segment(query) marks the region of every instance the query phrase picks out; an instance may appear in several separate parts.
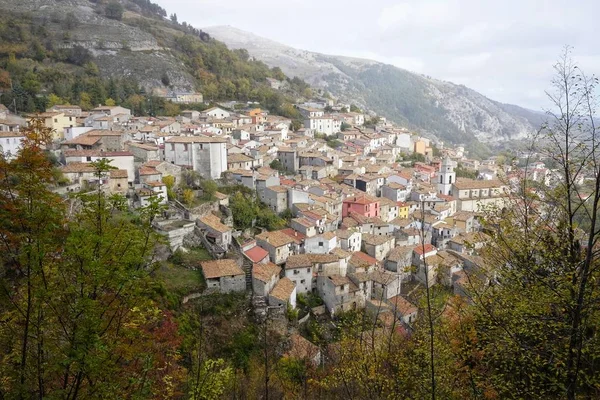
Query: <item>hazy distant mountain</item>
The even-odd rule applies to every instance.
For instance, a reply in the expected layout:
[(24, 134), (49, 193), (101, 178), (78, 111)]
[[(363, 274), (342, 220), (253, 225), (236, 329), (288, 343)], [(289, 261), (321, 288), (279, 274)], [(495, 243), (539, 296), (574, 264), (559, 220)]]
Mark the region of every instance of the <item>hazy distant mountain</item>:
[(476, 138), (485, 143), (523, 138), (540, 124), (543, 115), (517, 106), (503, 104), (489, 99), (479, 93), (464, 86), (434, 79), (371, 60), (321, 54), (293, 48), (229, 26), (216, 26), (202, 29), (217, 39), (225, 43), (231, 48), (245, 48), (254, 57), (271, 66), (278, 66), (289, 76), (297, 76), (305, 80), (313, 86), (325, 89), (344, 100), (372, 110), (396, 122), (437, 136), (454, 143), (472, 143)]

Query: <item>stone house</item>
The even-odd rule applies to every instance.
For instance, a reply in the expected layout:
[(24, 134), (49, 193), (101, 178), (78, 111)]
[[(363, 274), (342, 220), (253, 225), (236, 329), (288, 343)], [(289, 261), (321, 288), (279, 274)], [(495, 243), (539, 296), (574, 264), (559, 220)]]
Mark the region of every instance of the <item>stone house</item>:
[(401, 184), (395, 182), (391, 182), (382, 186), (381, 191), (381, 196), (396, 202), (404, 202), (408, 198), (409, 192), (405, 186)]
[(321, 352), (318, 346), (317, 346), (298, 334), (293, 334), (290, 338), (290, 350), (284, 355), (287, 357), (310, 362), (313, 366), (319, 366), (321, 363)]
[(242, 292), (246, 290), (245, 272), (238, 266), (235, 260), (229, 259), (224, 259), (222, 260), (214, 260), (201, 262), (201, 269), (207, 285), (207, 290), (221, 293)]
[(267, 263), (253, 264), (252, 271), (252, 287), (254, 295), (257, 296), (267, 297), (271, 291), (280, 279), (281, 267), (269, 262)]
[(400, 294), (401, 290), (401, 278), (399, 275), (385, 271), (374, 271), (369, 274), (369, 276), (372, 281), (372, 298), (378, 300), (384, 300), (389, 299)]
[(134, 156), (135, 161), (144, 163), (150, 161), (160, 161), (161, 159), (160, 148), (153, 144), (132, 142), (128, 142), (127, 144), (129, 152), (131, 152)]
[(312, 292), (314, 288), (313, 275), (313, 263), (308, 255), (293, 255), (288, 258), (285, 266), (284, 275), (294, 283), (298, 293), (308, 293)]
[(472, 254), (483, 247), (486, 241), (489, 237), (485, 234), (481, 232), (472, 232), (470, 233), (461, 233), (449, 240), (447, 244), (449, 249), (455, 251), (459, 253)]
[(337, 247), (337, 237), (335, 232), (325, 232), (325, 233), (316, 235), (305, 239), (305, 252), (309, 254), (327, 254)]
[(128, 182), (132, 185), (135, 180), (135, 166), (134, 157), (131, 152), (123, 151), (112, 151), (90, 150), (64, 150), (63, 155), (67, 164), (75, 162), (83, 163), (87, 163), (104, 159), (110, 160), (110, 165), (119, 169), (127, 170)]
[(295, 218), (290, 221), (290, 225), (292, 229), (301, 233), (307, 237), (311, 237), (317, 235), (317, 229), (315, 223), (304, 217)]
[(331, 316), (341, 312), (355, 310), (364, 308), (366, 299), (363, 291), (346, 276), (337, 275), (317, 276), (317, 290)]
[(269, 255), (272, 262), (279, 265), (285, 263), (288, 258), (292, 253), (291, 248), (294, 243), (294, 239), (282, 232), (278, 231), (271, 232), (263, 232), (255, 237), (258, 245), (269, 252)]
[(396, 317), (406, 325), (410, 326), (416, 319), (418, 314), (418, 308), (403, 297), (398, 295), (387, 300), (387, 302), (390, 306), (391, 310), (395, 313)]
[(348, 271), (353, 273), (358, 272), (369, 272), (375, 269), (378, 265), (378, 261), (373, 257), (369, 255), (359, 251), (360, 252), (354, 252), (348, 262)]
[[(437, 248), (430, 244), (425, 244), (424, 246), (418, 245), (414, 248), (412, 264), (417, 268), (415, 276), (417, 280), (424, 284), (428, 284), (431, 288), (436, 282), (437, 266), (440, 260), (435, 257), (437, 253)], [(427, 268), (424, 267), (426, 263)]]
[(265, 250), (259, 246), (255, 246), (247, 250), (243, 251), (243, 253), (252, 263), (259, 264), (269, 263), (269, 253)]
[(362, 239), (362, 245), (365, 252), (369, 255), (373, 257), (378, 261), (384, 260), (395, 245), (395, 238), (392, 236), (381, 235), (363, 234)]
[(338, 244), (342, 249), (347, 251), (352, 252), (360, 251), (362, 246), (362, 233), (357, 229), (338, 229), (336, 233), (338, 240)]
[(115, 152), (122, 151), (124, 142), (127, 137), (123, 132), (119, 131), (103, 130), (94, 129), (83, 133), (73, 139), (65, 141), (60, 144), (62, 149), (83, 150), (87, 150), (110, 151)]
[(279, 147), (277, 151), (277, 158), (282, 164), (285, 170), (293, 173), (299, 170), (299, 159), (297, 150), (295, 149), (284, 147)]
[(288, 201), (288, 188), (284, 186), (272, 186), (266, 188), (264, 192), (264, 201), (274, 212), (278, 213), (282, 213), (287, 209)]
[(213, 242), (226, 251), (228, 250), (232, 240), (232, 228), (229, 227), (223, 224), (218, 217), (212, 214), (208, 214), (199, 218), (197, 224), (199, 228), (206, 232), (207, 240)]
[(129, 187), (128, 182), (128, 174), (126, 170), (116, 169), (118, 170), (109, 170), (109, 189), (110, 193), (117, 193), (125, 195), (127, 192)]
[(350, 280), (362, 291), (364, 296), (367, 300), (372, 298), (373, 281), (371, 277), (370, 278), (370, 273), (364, 272), (354, 272), (347, 275)]
[(380, 217), (384, 222), (388, 222), (393, 220), (399, 216), (399, 211), (398, 203), (386, 198), (380, 198)]
[(397, 246), (392, 249), (389, 254), (385, 262), (385, 269), (393, 272), (400, 275), (402, 280), (406, 280), (410, 279), (411, 275), (412, 258), (413, 252), (415, 246)]
[(292, 309), (296, 309), (296, 286), (293, 281), (286, 277), (283, 277), (277, 282), (271, 291), (268, 296), (268, 302), (270, 306), (279, 306), (288, 307), (288, 306)]
[(254, 159), (251, 157), (244, 154), (228, 154), (227, 159), (227, 170), (241, 169), (246, 170), (251, 170), (254, 166)]

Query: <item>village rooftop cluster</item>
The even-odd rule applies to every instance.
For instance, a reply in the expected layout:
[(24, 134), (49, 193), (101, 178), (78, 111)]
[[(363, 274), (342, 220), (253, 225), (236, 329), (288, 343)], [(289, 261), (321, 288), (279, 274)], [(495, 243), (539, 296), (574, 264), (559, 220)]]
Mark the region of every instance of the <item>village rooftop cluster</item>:
[[(417, 285), (444, 285), (455, 294), (462, 295), (467, 275), (485, 267), (479, 253), (487, 237), (480, 224), (481, 211), (488, 207), (502, 207), (514, 183), (525, 175), (543, 185), (551, 185), (555, 174), (540, 161), (521, 169), (510, 163), (496, 163), (497, 159), (470, 160), (464, 147), (435, 142), (385, 120), (358, 112), (349, 112), (351, 106), (320, 101), (294, 105), (304, 118), (303, 127), (292, 132), (292, 121), (247, 104), (230, 102), (200, 111), (186, 110), (176, 117), (140, 117), (119, 106), (99, 106), (86, 113), (76, 106), (57, 105), (35, 116), (54, 131), (53, 152), (59, 161), (64, 182), (54, 190), (64, 195), (100, 186), (104, 191), (126, 195), (132, 208), (145, 206), (155, 196), (169, 209), (155, 223), (156, 230), (168, 239), (172, 251), (185, 248), (185, 237), (196, 234), (215, 260), (198, 263), (210, 292), (250, 292), (262, 307), (296, 308), (298, 295), (318, 296), (323, 302), (322, 312), (333, 317), (346, 310), (377, 310), (409, 328), (417, 317), (417, 308), (408, 295)], [(288, 213), (288, 227), (271, 232), (257, 225), (253, 229), (235, 230), (229, 204), (230, 196), (216, 191), (214, 200), (196, 207), (169, 198), (165, 177), (172, 177), (176, 189), (190, 170), (206, 180), (215, 180), (219, 186), (237, 184), (253, 190), (259, 200), (277, 214)], [(0, 105), (0, 147), (9, 159), (19, 150), (23, 137), (21, 129), (28, 122)], [(107, 158), (115, 168), (99, 178), (90, 162)], [(458, 165), (477, 179), (456, 177)]]

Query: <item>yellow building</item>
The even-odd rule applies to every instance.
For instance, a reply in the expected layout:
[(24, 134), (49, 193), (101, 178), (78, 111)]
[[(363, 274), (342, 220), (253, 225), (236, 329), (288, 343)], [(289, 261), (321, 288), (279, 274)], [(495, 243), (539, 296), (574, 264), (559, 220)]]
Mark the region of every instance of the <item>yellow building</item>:
[(425, 155), (427, 150), (427, 145), (425, 141), (422, 140), (418, 140), (414, 142), (414, 152), (416, 153)]
[(402, 202), (398, 202), (398, 217), (404, 219), (405, 219), (409, 217), (409, 212), (410, 206), (407, 204), (409, 203)]
[(63, 112), (44, 112), (35, 116), (40, 118), (44, 121), (44, 125), (48, 128), (53, 129), (53, 140), (64, 140), (64, 129), (67, 128), (76, 126), (76, 117), (67, 115)]

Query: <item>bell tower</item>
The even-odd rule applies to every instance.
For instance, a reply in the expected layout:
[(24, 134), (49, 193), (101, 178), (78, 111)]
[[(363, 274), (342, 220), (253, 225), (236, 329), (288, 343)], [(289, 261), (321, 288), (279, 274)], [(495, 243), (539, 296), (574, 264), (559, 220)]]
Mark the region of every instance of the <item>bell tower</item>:
[(437, 174), (436, 173), (437, 185), (438, 193), (446, 195), (451, 195), (452, 185), (456, 180), (456, 175), (455, 170), (457, 163), (446, 156), (443, 161)]

